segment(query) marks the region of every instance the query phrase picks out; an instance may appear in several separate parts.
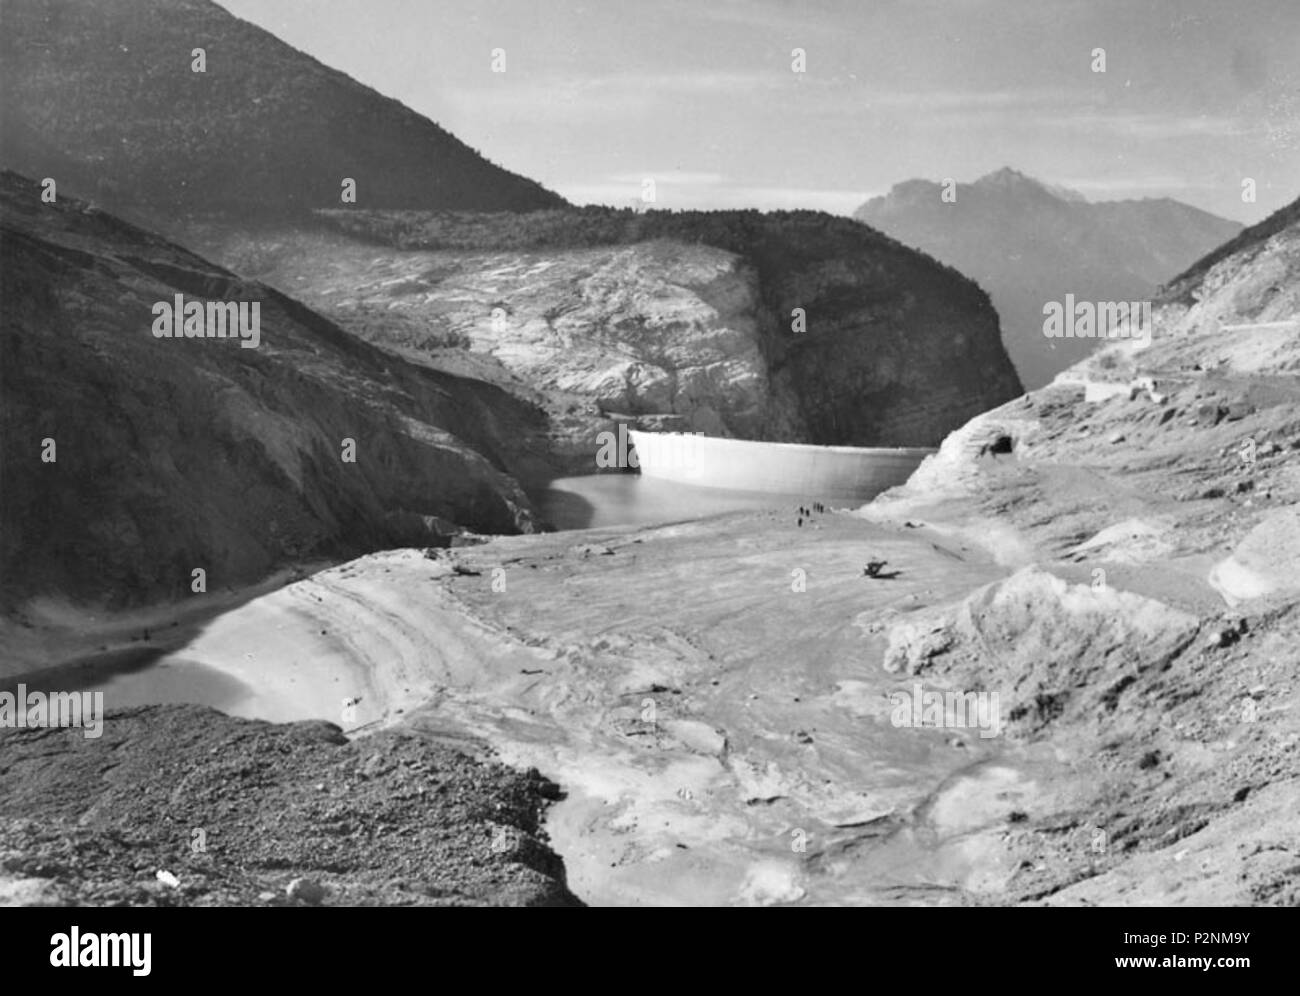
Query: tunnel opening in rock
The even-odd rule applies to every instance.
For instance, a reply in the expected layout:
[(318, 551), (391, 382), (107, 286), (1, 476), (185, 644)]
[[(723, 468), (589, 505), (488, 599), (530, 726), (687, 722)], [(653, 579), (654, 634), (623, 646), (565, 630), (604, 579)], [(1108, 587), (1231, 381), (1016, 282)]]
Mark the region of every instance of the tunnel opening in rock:
[(994, 438), (991, 442), (986, 445), (985, 452), (992, 455), (1002, 455), (1012, 453), (1014, 448), (1014, 442), (1011, 436), (1004, 434), (1000, 434)]

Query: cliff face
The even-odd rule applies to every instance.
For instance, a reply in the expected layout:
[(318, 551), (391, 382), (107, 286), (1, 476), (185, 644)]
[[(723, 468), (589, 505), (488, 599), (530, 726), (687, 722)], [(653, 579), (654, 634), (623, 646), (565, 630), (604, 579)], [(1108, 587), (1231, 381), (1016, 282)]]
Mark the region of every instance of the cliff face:
[[(0, 496), (0, 578), (6, 607), (38, 594), (64, 593), (78, 600), (135, 603), (190, 594), (192, 570), (203, 567), (211, 592), (251, 581), (290, 561), (358, 552), (383, 545), (429, 545), (445, 527), (428, 516), (498, 533), (533, 528), (530, 507), (508, 469), (528, 466), (541, 413), (492, 387), (413, 367), (356, 339), (288, 297), (237, 276), (146, 232), (65, 198), (43, 205), (38, 184), (6, 172), (0, 176), (0, 392), (0, 458), (6, 478)], [(259, 302), (260, 346), (245, 349), (237, 339), (154, 337), (154, 304), (184, 300)]]
[[(769, 228), (759, 251), (769, 258), (759, 266), (767, 282), (765, 297), (776, 320), (770, 323), (769, 358), (775, 394), (796, 397), (808, 441), (830, 444), (890, 446), (933, 446), (963, 420), (1020, 394), (1023, 389), (1001, 341), (998, 316), (985, 293), (968, 278), (875, 233), (861, 242), (835, 222), (836, 236), (806, 255), (798, 251), (790, 258), (779, 226)], [(794, 308), (806, 308), (810, 328), (806, 335), (790, 334), (787, 319)], [(807, 218), (806, 232), (828, 227)]]
[(970, 184), (957, 184), (955, 201), (944, 201), (941, 184), (920, 180), (907, 181), (860, 207), (854, 217), (961, 270), (987, 289), (1002, 319), (1004, 342), (1023, 382), (1034, 389), (1097, 348), (1096, 339), (1047, 339), (1043, 334), (1043, 305), (1072, 293), (1077, 301), (1150, 301), (1161, 283), (1242, 229), (1238, 224), (1168, 199), (1090, 203), (1077, 193), (1052, 187), (1006, 168)]
[[(363, 206), (475, 210), (529, 210), (560, 205), (563, 200), (534, 182), (494, 166), (436, 124), (300, 52), (207, 0), (6, 0), (0, 12), (0, 165), (36, 178), (53, 177), (65, 191), (122, 215), (156, 224), (183, 212), (220, 210), (243, 220), (341, 204), (343, 179), (356, 180), (356, 203)], [(204, 72), (194, 72), (194, 48), (205, 50)]]
[(542, 404), (551, 416), (554, 447), (578, 468), (594, 469), (595, 436), (620, 414), (648, 428), (672, 427), (741, 438), (857, 445), (934, 445), (959, 422), (1020, 392), (1019, 384), (999, 340), (997, 317), (983, 292), (959, 274), (856, 223), (810, 212), (766, 215), (750, 212), (632, 214), (608, 209), (584, 209), (514, 217), (355, 212), (323, 212), (318, 231), (296, 226), (247, 233), (209, 224), (189, 236), (228, 265), (296, 293), (350, 330), (415, 362), (481, 377)]

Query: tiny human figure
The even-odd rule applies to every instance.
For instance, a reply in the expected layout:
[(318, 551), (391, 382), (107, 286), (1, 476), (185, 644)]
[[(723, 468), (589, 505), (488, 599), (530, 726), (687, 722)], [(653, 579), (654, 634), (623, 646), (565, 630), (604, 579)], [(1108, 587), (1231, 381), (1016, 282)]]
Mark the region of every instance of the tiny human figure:
[(803, 521), (803, 520), (802, 516), (797, 519), (797, 524), (801, 529)]

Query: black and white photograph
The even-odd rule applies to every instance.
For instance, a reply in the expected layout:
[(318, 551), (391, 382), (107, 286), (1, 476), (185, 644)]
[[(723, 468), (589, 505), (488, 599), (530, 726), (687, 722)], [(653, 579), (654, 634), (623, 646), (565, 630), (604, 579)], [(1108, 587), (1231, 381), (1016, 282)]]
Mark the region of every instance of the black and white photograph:
[(1112, 907), (1084, 951), (1109, 978), (1155, 967), (1257, 980), (1248, 909), (1300, 906), (1300, 7), (1286, 0), (0, 0), (0, 900), (44, 932), (20, 954), (38, 968), (164, 978), (165, 935), (194, 914), (127, 911), (179, 907)]

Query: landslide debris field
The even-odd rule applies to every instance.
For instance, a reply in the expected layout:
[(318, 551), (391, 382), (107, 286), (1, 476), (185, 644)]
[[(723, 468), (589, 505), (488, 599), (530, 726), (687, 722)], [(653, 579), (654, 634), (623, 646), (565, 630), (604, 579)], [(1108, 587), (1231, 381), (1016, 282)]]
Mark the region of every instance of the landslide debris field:
[[(249, 693), (236, 712), (293, 720), (319, 688), (361, 697), (354, 745), (312, 748), (351, 761), (336, 764), (343, 795), (367, 783), (346, 764), (395, 766), (394, 743), (424, 759), (438, 780), (462, 763), (437, 744), (479, 744), (515, 768), (534, 766), (561, 787), (539, 839), (562, 857), (569, 889), (587, 903), (866, 904), (1278, 904), (1300, 901), (1300, 739), (1295, 671), (1300, 423), (1295, 384), (1216, 375), (1087, 403), (1081, 386), (1053, 386), (991, 412), (954, 434), (909, 483), (861, 510), (823, 513), (798, 526), (795, 514), (743, 513), (676, 525), (499, 538), (474, 547), (375, 554), (307, 578), (228, 613), (168, 666), (192, 662), (236, 676)], [(311, 865), (289, 835), (304, 811), (289, 806), (283, 822), (243, 801), (226, 818), (257, 822), (263, 852), (300, 863), (250, 871), (259, 897), (312, 868), (336, 900), (424, 896), (423, 841), (439, 816), (345, 803), (348, 832), (391, 849)], [(31, 860), (33, 825), (46, 827), (41, 853), (107, 836), (115, 808), (35, 790), (49, 772), (10, 763), (3, 811), (37, 823), (5, 823), (10, 872), (75, 890), (95, 889), (93, 868)], [(891, 694), (924, 688), (999, 693), (1001, 730), (894, 727)], [(43, 733), (44, 766), (59, 770), (58, 753), (144, 768), (169, 756), (169, 741), (128, 737), (104, 760), (106, 744)], [(184, 836), (136, 848), (135, 901), (172, 901), (178, 893), (145, 888), (155, 866), (178, 865)], [(224, 766), (234, 799), (311, 799), (315, 773), (248, 796), (263, 777), (256, 766)], [(485, 855), (486, 821), (446, 861), (524, 863), (517, 873), (536, 883), (522, 854)], [(371, 880), (391, 859), (410, 871), (406, 891), (385, 892)], [(503, 893), (506, 901), (555, 901), (545, 882), (537, 893)], [(863, 576), (870, 559), (887, 560), (886, 578)], [(209, 851), (247, 865), (241, 848)], [(470, 885), (442, 901), (477, 901)], [(249, 894), (213, 888), (213, 900)]]
[[(339, 719), (338, 702), (356, 702), (349, 747), (327, 729), (302, 764), (335, 764), (333, 778), (250, 762), (223, 768), (226, 796), (187, 798), (179, 772), (172, 805), (258, 832), (211, 834), (205, 865), (177, 871), (187, 837), (159, 831), (148, 810), (96, 802), (146, 770), (141, 799), (155, 797), (190, 734), (127, 735), (138, 719), (113, 720), (99, 742), (61, 731), (6, 735), (37, 756), (6, 748), (0, 790), (5, 875), (18, 896), (176, 901), (201, 870), (195, 901), (280, 901), (284, 875), (317, 875), (321, 901), (560, 902), (558, 853), (568, 890), (588, 903), (849, 904), (1295, 904), (1300, 897), (1300, 802), (1296, 656), (1300, 586), (1300, 351), (1286, 321), (1296, 313), (1296, 224), (1281, 224), (1173, 285), (1158, 310), (1155, 342), (1111, 345), (1052, 385), (979, 416), (949, 436), (906, 484), (860, 509), (813, 514), (751, 512), (654, 527), (500, 537), (478, 545), (380, 552), (240, 600), (140, 675), (217, 676), (233, 714), (275, 721)], [(470, 836), (425, 867), (426, 835), (441, 833), (437, 810), (341, 805), (349, 839), (383, 842), (332, 864), (293, 841), (320, 813), (294, 805), (308, 781), (349, 797), (362, 782), (347, 767), (396, 753), (422, 761), (440, 782), (463, 770)], [(558, 783), (540, 833), (518, 818), (538, 848), (481, 853), (500, 795), (444, 746), (450, 741)], [(894, 725), (894, 695), (922, 690), (998, 695), (998, 730)], [(114, 893), (84, 853), (134, 840)], [(280, 744), (291, 733), (201, 713), (203, 726)], [(63, 646), (57, 613), (25, 631), (24, 653)], [(375, 883), (391, 864), (411, 871), (400, 894)], [(74, 625), (81, 643), (95, 642), (82, 614)], [(159, 869), (183, 883), (157, 891)], [(538, 891), (506, 887), (518, 874)]]

